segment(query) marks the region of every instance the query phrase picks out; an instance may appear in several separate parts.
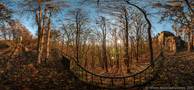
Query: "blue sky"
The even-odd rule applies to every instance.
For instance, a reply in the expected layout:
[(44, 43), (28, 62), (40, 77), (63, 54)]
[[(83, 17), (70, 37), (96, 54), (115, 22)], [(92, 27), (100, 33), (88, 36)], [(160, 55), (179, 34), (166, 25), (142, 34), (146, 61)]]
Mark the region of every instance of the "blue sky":
[[(154, 35), (155, 35), (159, 32), (164, 31), (169, 31), (174, 32), (172, 31), (171, 22), (166, 21), (164, 22), (159, 23), (159, 16), (152, 16), (150, 17), (149, 17), (152, 23), (152, 27), (153, 25), (152, 30)], [(79, 7), (81, 6), (77, 3), (75, 2), (78, 0), (55, 0), (58, 1), (63, 1), (68, 2), (66, 3), (70, 6), (68, 7), (63, 8), (63, 9), (60, 14), (58, 14), (57, 16), (53, 16), (58, 19), (57, 20), (53, 20), (53, 25), (55, 28), (56, 26), (63, 22), (59, 22), (64, 20), (63, 19), (68, 17), (69, 15), (67, 13), (69, 9), (70, 11), (70, 9)], [(37, 30), (37, 28), (34, 21), (33, 20), (32, 16), (20, 16), (20, 14), (14, 14), (13, 17), (14, 15), (14, 19), (16, 19), (20, 21), (24, 26), (26, 26), (27, 29), (33, 33), (34, 36)], [(89, 8), (88, 6), (83, 6), (85, 10), (86, 8), (86, 10), (90, 12), (86, 12), (92, 14), (90, 15), (94, 14), (94, 10)], [(19, 0), (10, 0), (14, 3), (10, 4), (11, 6), (11, 8), (15, 8), (16, 6), (15, 7), (14, 2), (16, 2)], [(9, 0), (3, 0), (4, 2), (7, 1), (11, 1)]]

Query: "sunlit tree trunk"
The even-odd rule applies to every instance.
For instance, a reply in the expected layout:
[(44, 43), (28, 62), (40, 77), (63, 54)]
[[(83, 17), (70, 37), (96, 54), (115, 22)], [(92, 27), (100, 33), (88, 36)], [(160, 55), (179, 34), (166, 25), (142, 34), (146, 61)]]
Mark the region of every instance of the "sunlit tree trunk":
[(48, 24), (47, 35), (46, 48), (46, 59), (48, 60), (50, 53), (50, 36), (51, 32), (50, 34), (51, 26), (51, 20), (49, 16)]
[(39, 6), (38, 10), (36, 12), (36, 22), (38, 26), (38, 43), (37, 47), (38, 45), (37, 50), (38, 48), (37, 52), (38, 50), (37, 57), (38, 58), (37, 63), (40, 64), (41, 63), (42, 49), (41, 51), (42, 47), (42, 10), (40, 6)]
[[(44, 18), (42, 13), (43, 11), (40, 5), (36, 13), (36, 20), (38, 27), (38, 54), (37, 52), (38, 56), (38, 60), (37, 63), (40, 64), (41, 64), (42, 60), (43, 53), (44, 41), (45, 27), (45, 15)], [(44, 15), (46, 12), (45, 10)]]
[(40, 62), (37, 62), (40, 64), (42, 60), (42, 56), (45, 56), (43, 54), (44, 44), (45, 40), (44, 39), (45, 30), (44, 23), (45, 23), (43, 19), (43, 25), (41, 29), (41, 33), (39, 34), (41, 34), (40, 39), (40, 53), (38, 54), (42, 55), (40, 57)]

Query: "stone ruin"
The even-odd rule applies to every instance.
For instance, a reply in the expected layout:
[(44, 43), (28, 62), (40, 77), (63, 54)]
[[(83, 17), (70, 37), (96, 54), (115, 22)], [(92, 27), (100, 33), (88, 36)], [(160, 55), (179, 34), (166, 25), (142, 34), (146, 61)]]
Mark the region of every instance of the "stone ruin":
[(176, 36), (172, 33), (168, 31), (164, 31), (160, 32), (157, 36), (158, 42), (160, 44), (161, 48), (163, 48), (164, 51), (169, 52), (174, 52), (175, 53), (185, 48), (186, 44), (185, 46), (185, 41), (182, 40), (180, 36)]

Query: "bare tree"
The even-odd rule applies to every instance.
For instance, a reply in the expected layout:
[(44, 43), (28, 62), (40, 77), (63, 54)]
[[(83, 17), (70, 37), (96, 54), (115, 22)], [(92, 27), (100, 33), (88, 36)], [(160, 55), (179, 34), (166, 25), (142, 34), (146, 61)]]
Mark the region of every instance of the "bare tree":
[(102, 59), (104, 63), (105, 70), (108, 72), (108, 65), (107, 54), (106, 49), (107, 51), (106, 46), (106, 42), (107, 32), (106, 19), (105, 17), (101, 16), (100, 19), (99, 24), (100, 28), (102, 31)]
[(7, 37), (8, 33), (6, 29), (9, 29), (4, 26), (6, 25), (2, 25), (0, 29), (1, 36), (5, 39), (3, 40), (7, 40)]
[(117, 36), (118, 31), (115, 27), (112, 32), (112, 35), (114, 39), (114, 43), (115, 53), (117, 66), (118, 70), (120, 66), (119, 63), (120, 65), (119, 58), (119, 49), (118, 44), (122, 43), (120, 42), (122, 41), (118, 40), (118, 34)]
[(5, 24), (7, 24), (5, 23), (11, 20), (12, 10), (7, 7), (6, 4), (2, 3), (0, 3), (0, 28), (1, 26), (0, 32), (5, 40), (7, 40), (7, 36), (9, 35), (10, 37), (9, 32), (11, 30), (7, 30), (10, 28), (7, 28)]
[(124, 31), (124, 39), (123, 37), (124, 41), (124, 60), (125, 64), (127, 67), (127, 72), (130, 72), (129, 63), (130, 63), (129, 59), (130, 61), (129, 56), (129, 25), (128, 27), (129, 24), (128, 11), (126, 7), (127, 6), (122, 6), (120, 13), (121, 13), (120, 17), (120, 21), (121, 20)]
[(12, 10), (7, 7), (6, 4), (2, 3), (0, 3), (0, 23), (1, 25), (5, 22), (9, 21), (11, 18)]
[(37, 52), (38, 52), (37, 55), (37, 63), (39, 64), (41, 63), (43, 58), (42, 59), (44, 46), (45, 39), (44, 41), (46, 25), (46, 19), (47, 15), (45, 14), (48, 14), (50, 12), (54, 13), (58, 13), (57, 10), (58, 12), (61, 8), (61, 4), (62, 6), (65, 2), (56, 1), (52, 0), (25, 0), (27, 1), (18, 2), (18, 6), (20, 10), (16, 9), (16, 11), (20, 12), (25, 15), (29, 14), (30, 12), (30, 15), (35, 15), (34, 18), (35, 16), (35, 21), (38, 28), (38, 35)]
[(46, 39), (47, 37), (46, 42), (46, 59), (48, 60), (50, 53), (50, 36), (51, 32), (50, 34), (51, 30), (51, 16), (49, 15), (47, 29), (47, 33), (46, 31), (47, 34)]
[(87, 19), (88, 19), (85, 13), (82, 9), (78, 8), (74, 10), (72, 11), (74, 12), (70, 12), (73, 14), (73, 18), (75, 21), (76, 33), (75, 31), (76, 34), (76, 38), (75, 36), (76, 40), (75, 38), (76, 42), (76, 58), (79, 63), (80, 51), (80, 35), (82, 30), (84, 26), (88, 21)]
[[(188, 39), (188, 43), (187, 50), (190, 52), (192, 49), (192, 44), (193, 40), (192, 35), (193, 37), (192, 30), (193, 32), (192, 27), (192, 23), (194, 12), (191, 6), (192, 5), (190, 4), (194, 2), (191, 0), (168, 0), (166, 1), (161, 1), (156, 3), (155, 2), (153, 6), (158, 8), (161, 12), (160, 13), (162, 14), (161, 21), (168, 20), (172, 21), (172, 22), (177, 24), (175, 25), (180, 25), (180, 27), (186, 27), (186, 29), (189, 29), (184, 33), (187, 33)], [(188, 10), (185, 10), (186, 9)]]

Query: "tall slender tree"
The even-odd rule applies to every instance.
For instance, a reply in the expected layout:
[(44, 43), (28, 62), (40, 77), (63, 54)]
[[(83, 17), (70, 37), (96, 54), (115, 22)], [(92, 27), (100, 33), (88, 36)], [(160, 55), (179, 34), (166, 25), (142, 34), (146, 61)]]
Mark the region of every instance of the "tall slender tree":
[(119, 55), (119, 51), (118, 44), (122, 43), (119, 41), (121, 40), (118, 40), (117, 32), (118, 34), (118, 32), (116, 28), (114, 28), (113, 31), (114, 43), (115, 53), (117, 65), (118, 70), (120, 66)]
[[(40, 64), (42, 62), (43, 58), (42, 56), (44, 56), (43, 53), (44, 45), (42, 44), (44, 44), (46, 40), (44, 40), (45, 35), (46, 31), (45, 33), (46, 26), (48, 26), (50, 25), (47, 25), (46, 20), (48, 16), (46, 15), (49, 13), (58, 13), (59, 10), (60, 12), (61, 7), (65, 8), (64, 7), (65, 2), (56, 1), (52, 0), (23, 0), (22, 2), (18, 2), (18, 3), (20, 7), (19, 9), (23, 9), (19, 11), (22, 11), (22, 13), (29, 14), (25, 12), (30, 12), (30, 15), (35, 15), (35, 21), (38, 28), (38, 35), (37, 52), (37, 63)], [(49, 34), (48, 32), (47, 34)], [(48, 56), (47, 54), (46, 56)]]
[(85, 13), (86, 12), (81, 9), (82, 8), (77, 8), (75, 9), (71, 12), (71, 13), (73, 17), (72, 18), (75, 24), (74, 24), (76, 29), (75, 32), (75, 42), (76, 46), (75, 44), (76, 48), (76, 51), (75, 49), (76, 53), (76, 58), (79, 63), (80, 53), (81, 48), (80, 50), (81, 46), (80, 48), (81, 43), (80, 38), (81, 32), (82, 32), (85, 25), (87, 24), (88, 20), (87, 14)]
[(99, 23), (101, 31), (102, 31), (102, 59), (104, 63), (103, 62), (106, 72), (108, 72), (108, 65), (107, 52), (105, 51), (107, 51), (106, 47), (106, 43), (107, 31), (106, 18), (102, 16), (101, 15)]
[(46, 39), (47, 37), (46, 44), (46, 59), (48, 60), (50, 53), (50, 39), (51, 35), (50, 37), (51, 31), (51, 12), (48, 18), (47, 32), (45, 33), (47, 33), (46, 36), (47, 34)]

